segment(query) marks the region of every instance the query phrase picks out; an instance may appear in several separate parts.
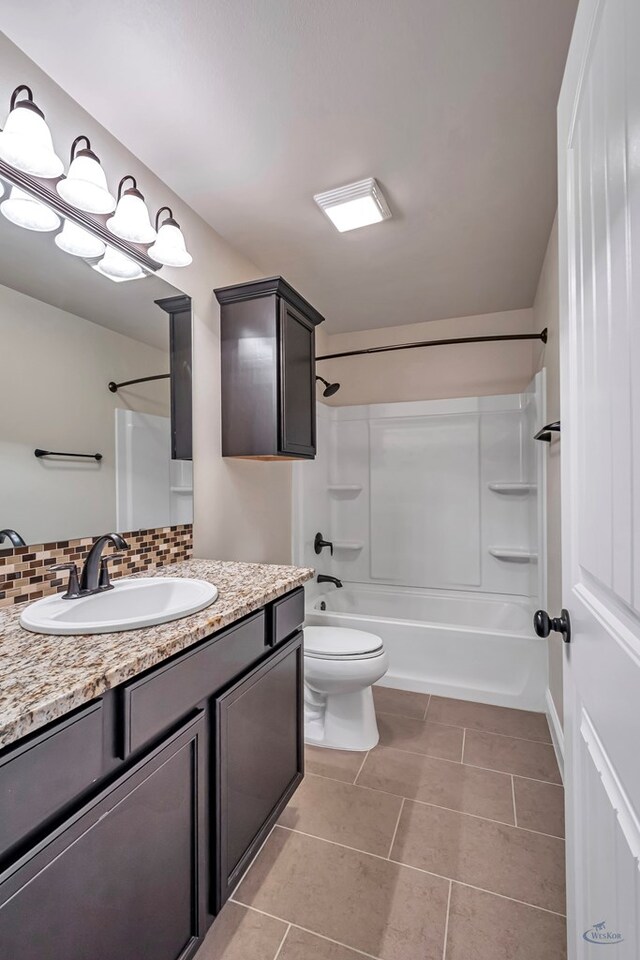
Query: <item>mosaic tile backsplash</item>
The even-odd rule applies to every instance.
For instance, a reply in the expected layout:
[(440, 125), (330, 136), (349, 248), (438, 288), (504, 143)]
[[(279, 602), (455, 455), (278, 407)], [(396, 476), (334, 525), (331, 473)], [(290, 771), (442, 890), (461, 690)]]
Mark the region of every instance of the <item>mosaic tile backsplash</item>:
[[(52, 572), (49, 568), (61, 563), (75, 562), (80, 569), (95, 538), (85, 538), (39, 544), (7, 550), (0, 550), (0, 609), (27, 600), (31, 601), (65, 590), (68, 578), (68, 571)], [(130, 575), (192, 558), (192, 523), (167, 527), (122, 533), (130, 548), (123, 556), (109, 564), (113, 577)], [(116, 552), (109, 544), (105, 550), (105, 554)]]

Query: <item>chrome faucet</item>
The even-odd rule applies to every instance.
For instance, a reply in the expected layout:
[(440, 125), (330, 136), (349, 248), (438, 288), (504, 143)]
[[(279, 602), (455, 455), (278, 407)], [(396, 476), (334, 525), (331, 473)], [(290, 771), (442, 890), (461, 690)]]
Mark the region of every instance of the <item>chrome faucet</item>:
[(84, 563), (80, 579), (80, 593), (85, 595), (112, 589), (107, 564), (115, 555), (103, 557), (102, 553), (106, 544), (110, 542), (119, 550), (129, 550), (129, 545), (119, 533), (109, 533), (100, 537), (94, 542)]
[(7, 528), (0, 531), (0, 543), (7, 539), (14, 547), (23, 547), (27, 545), (24, 540), (14, 529)]
[(317, 575), (317, 583), (332, 583), (338, 588), (342, 588), (343, 586), (342, 582), (338, 578), (322, 574)]

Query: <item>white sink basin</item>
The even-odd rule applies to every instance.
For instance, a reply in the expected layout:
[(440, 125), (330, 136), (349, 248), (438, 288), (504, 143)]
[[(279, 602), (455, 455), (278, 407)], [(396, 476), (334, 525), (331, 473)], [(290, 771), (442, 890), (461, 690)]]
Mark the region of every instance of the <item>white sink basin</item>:
[(213, 603), (218, 595), (217, 587), (205, 581), (182, 578), (124, 578), (114, 582), (114, 589), (68, 601), (57, 595), (44, 598), (27, 606), (20, 618), (21, 625), (31, 632), (57, 635), (90, 634), (125, 631), (155, 625), (181, 618), (201, 610)]

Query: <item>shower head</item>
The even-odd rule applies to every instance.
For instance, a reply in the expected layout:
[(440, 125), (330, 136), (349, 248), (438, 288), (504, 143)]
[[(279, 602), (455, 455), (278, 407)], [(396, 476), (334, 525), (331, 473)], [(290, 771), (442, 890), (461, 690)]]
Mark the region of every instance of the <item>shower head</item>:
[(323, 396), (328, 398), (334, 395), (340, 388), (340, 383), (330, 383), (325, 379), (317, 374), (315, 379), (322, 382), (325, 386), (323, 392)]

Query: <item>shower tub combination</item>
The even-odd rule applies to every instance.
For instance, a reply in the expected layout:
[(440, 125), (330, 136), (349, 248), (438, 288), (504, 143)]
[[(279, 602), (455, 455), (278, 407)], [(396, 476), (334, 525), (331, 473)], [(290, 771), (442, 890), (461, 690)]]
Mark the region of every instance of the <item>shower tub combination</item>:
[(308, 625), (347, 627), (380, 635), (389, 657), (389, 670), (379, 684), (402, 689), (537, 711), (545, 710), (546, 672), (546, 644), (533, 634), (530, 604), (527, 600), (425, 591), (409, 588), (345, 583), (343, 589), (332, 589), (310, 601), (306, 621)]

